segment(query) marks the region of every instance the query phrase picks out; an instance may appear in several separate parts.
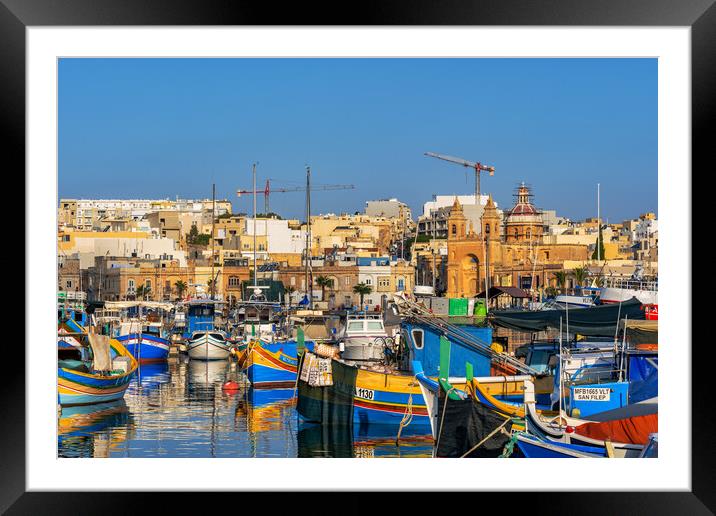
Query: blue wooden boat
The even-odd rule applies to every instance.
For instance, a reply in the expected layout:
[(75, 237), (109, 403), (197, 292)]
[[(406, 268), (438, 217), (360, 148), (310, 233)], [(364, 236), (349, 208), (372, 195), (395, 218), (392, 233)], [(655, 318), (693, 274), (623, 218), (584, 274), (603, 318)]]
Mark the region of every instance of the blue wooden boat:
[(120, 343), (106, 336), (99, 336), (98, 340), (94, 335), (86, 333), (82, 335), (75, 335), (80, 339), (81, 348), (58, 347), (58, 403), (63, 406), (93, 404), (114, 401), (122, 398), (138, 366), (137, 360)]
[[(299, 359), (299, 344), (296, 339), (271, 343), (256, 341), (250, 342), (244, 350), (240, 352), (238, 359), (239, 367), (244, 370), (252, 386), (256, 388), (294, 387), (296, 382)], [(303, 345), (309, 351), (313, 350), (314, 342), (306, 340)]]
[(117, 336), (116, 339), (125, 346), (132, 355), (141, 363), (164, 361), (168, 358), (170, 343), (168, 339), (161, 336), (159, 329), (149, 325), (144, 325), (142, 332), (138, 332)]

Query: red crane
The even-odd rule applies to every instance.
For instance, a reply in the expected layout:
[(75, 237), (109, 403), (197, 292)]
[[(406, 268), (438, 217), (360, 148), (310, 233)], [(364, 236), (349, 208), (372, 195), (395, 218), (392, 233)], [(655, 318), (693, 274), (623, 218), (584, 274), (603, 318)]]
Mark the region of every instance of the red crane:
[[(271, 188), (270, 183), (270, 179), (267, 179), (263, 190), (237, 190), (237, 197), (248, 194), (263, 194), (265, 202), (265, 213), (269, 213), (269, 198), (271, 193), (280, 193), (291, 192), (306, 191), (306, 186), (301, 186), (285, 188)], [(341, 190), (354, 189), (355, 185), (339, 185), (336, 184), (332, 185), (312, 186), (310, 191), (323, 190)]]
[(495, 168), (491, 166), (484, 165), (479, 162), (474, 162), (450, 156), (448, 156), (430, 152), (426, 152), (425, 155), (447, 161), (453, 163), (472, 168), (475, 170), (476, 192), (476, 201), (478, 204), (481, 191), (480, 186), (480, 173), (483, 171), (488, 171), (490, 176), (493, 176)]

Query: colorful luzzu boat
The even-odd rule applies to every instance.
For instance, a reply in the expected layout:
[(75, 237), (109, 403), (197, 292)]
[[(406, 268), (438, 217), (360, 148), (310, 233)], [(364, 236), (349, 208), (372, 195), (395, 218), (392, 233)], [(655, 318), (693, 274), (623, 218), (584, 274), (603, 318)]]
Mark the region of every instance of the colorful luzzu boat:
[(169, 340), (162, 337), (155, 331), (153, 332), (144, 331), (140, 332), (136, 332), (118, 336), (116, 339), (141, 363), (164, 361), (168, 358), (170, 344)]
[[(238, 367), (243, 370), (254, 388), (272, 388), (294, 386), (297, 378), (297, 371), (299, 363), (298, 350), (298, 343), (295, 339), (274, 343), (267, 343), (256, 340), (249, 343), (245, 349), (238, 354)], [(313, 349), (313, 342), (307, 340), (304, 344), (309, 351)]]
[[(325, 387), (312, 385), (304, 379), (311, 376), (302, 372), (298, 384), (298, 396), (297, 409), (303, 420), (326, 424), (342, 424), (365, 425), (383, 424), (421, 426), (426, 433), (430, 433), (430, 419), (426, 402), (416, 375), (422, 373), (431, 378), (436, 378), (440, 369), (441, 341), (449, 340), (451, 351), (442, 369), (447, 370), (450, 378), (464, 376), (465, 363), (472, 363), (476, 376), (491, 376), (494, 370), (492, 359), (496, 353), (489, 347), (492, 340), (492, 328), (473, 326), (465, 326), (458, 329), (459, 333), (446, 338), (443, 331), (433, 325), (404, 320), (401, 324), (401, 343), (403, 356), (412, 357), (411, 365), (395, 371), (388, 368), (383, 371), (353, 366), (340, 360), (332, 359), (330, 364), (331, 386)], [(414, 364), (420, 362), (422, 370), (415, 370)], [(459, 389), (466, 388), (464, 384), (454, 384)]]
[[(114, 401), (122, 398), (138, 366), (137, 361), (122, 344), (113, 339), (109, 339), (109, 345), (104, 360), (110, 364), (106, 370), (100, 371), (95, 368), (98, 352), (89, 335), (81, 336), (83, 347), (77, 350), (80, 354), (75, 358), (58, 358), (58, 402), (61, 406), (84, 405)], [(89, 349), (92, 349), (92, 359), (90, 359)]]

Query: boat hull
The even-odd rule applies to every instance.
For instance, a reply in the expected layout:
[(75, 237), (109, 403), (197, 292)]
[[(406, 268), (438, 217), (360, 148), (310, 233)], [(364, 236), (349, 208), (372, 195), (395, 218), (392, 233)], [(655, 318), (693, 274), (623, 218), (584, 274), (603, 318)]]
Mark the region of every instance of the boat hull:
[(598, 458), (607, 456), (604, 448), (591, 447), (555, 442), (543, 442), (531, 436), (519, 435), (517, 438), (517, 445), (521, 453), (527, 458)]
[(424, 426), (429, 433), (430, 423), (426, 404), (419, 384), (414, 376), (382, 373), (359, 369), (356, 379), (355, 391), (353, 395), (353, 423), (357, 425), (400, 424), (407, 413), (412, 413), (412, 420), (410, 426)]
[(166, 339), (143, 333), (142, 332), (141, 337), (137, 334), (126, 335), (118, 337), (117, 340), (122, 343), (129, 352), (141, 363), (162, 361), (167, 359), (169, 352), (169, 341)]
[[(265, 343), (254, 343), (247, 347), (239, 359), (240, 368), (244, 369), (251, 384), (255, 388), (294, 387), (297, 378), (298, 360), (297, 343), (292, 341), (271, 344)], [(306, 342), (305, 346), (309, 351), (313, 349), (313, 342)]]
[(85, 405), (119, 400), (123, 397), (137, 368), (137, 364), (135, 360), (131, 369), (122, 375), (104, 376), (76, 371), (69, 369), (58, 367), (58, 401), (61, 406)]
[(643, 304), (658, 304), (658, 292), (650, 290), (641, 290), (621, 288), (605, 287), (600, 290), (600, 302), (604, 304), (618, 303), (627, 301), (634, 297), (635, 297)]
[(231, 346), (228, 341), (214, 338), (207, 333), (187, 342), (188, 354), (191, 359), (200, 360), (223, 360), (229, 358)]

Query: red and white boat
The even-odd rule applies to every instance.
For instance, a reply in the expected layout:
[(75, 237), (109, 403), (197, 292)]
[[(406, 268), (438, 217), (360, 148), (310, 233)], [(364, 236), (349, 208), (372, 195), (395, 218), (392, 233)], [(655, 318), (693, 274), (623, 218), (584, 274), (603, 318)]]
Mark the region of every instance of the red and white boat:
[(658, 282), (655, 280), (643, 280), (612, 278), (605, 278), (604, 283), (600, 290), (600, 300), (603, 304), (623, 302), (635, 297), (643, 304), (648, 305), (658, 305)]

